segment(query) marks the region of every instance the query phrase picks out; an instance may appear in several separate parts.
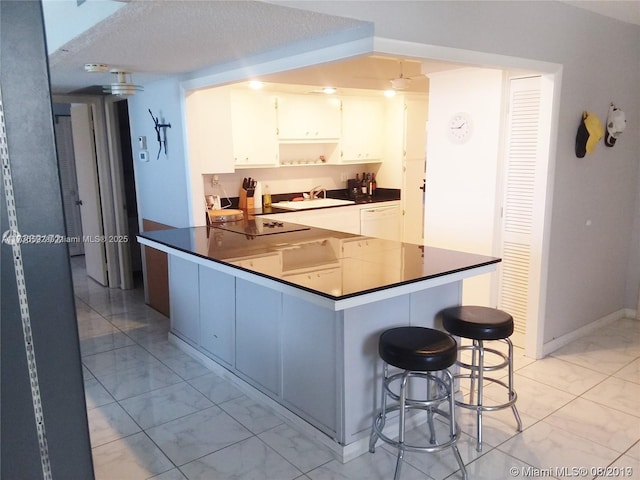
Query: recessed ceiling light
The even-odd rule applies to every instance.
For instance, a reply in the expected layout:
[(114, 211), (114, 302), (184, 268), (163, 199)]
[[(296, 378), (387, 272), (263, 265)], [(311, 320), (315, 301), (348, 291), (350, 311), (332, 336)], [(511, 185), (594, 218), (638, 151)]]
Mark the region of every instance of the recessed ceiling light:
[(263, 82), (255, 80), (249, 82), (249, 86), (251, 89), (258, 90), (262, 89), (264, 86)]
[(334, 94), (336, 93), (336, 89), (333, 87), (324, 87), (322, 91), (326, 94)]

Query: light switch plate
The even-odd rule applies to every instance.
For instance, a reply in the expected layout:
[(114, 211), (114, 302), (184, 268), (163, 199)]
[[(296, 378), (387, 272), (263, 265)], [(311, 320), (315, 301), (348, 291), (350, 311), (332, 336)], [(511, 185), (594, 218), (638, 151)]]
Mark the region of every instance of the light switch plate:
[(146, 136), (139, 136), (138, 139), (139, 144), (139, 148), (142, 150), (146, 150), (147, 148), (147, 143)]

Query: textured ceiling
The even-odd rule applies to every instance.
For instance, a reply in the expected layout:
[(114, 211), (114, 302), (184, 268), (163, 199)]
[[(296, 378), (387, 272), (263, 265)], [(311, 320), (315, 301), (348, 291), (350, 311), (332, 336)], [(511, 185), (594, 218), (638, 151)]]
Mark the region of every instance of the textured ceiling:
[(114, 14), (49, 55), (52, 89), (54, 93), (66, 93), (92, 85), (111, 83), (111, 74), (91, 74), (84, 72), (84, 63), (102, 63), (132, 71), (135, 83), (144, 83), (163, 75), (189, 72), (213, 65), (222, 64), (262, 53), (306, 40), (317, 40), (339, 32), (365, 26), (364, 22), (254, 1), (177, 1), (146, 0), (129, 2)]
[[(51, 53), (49, 57), (52, 88), (52, 93), (68, 93), (111, 83), (114, 79), (111, 74), (85, 73), (84, 63), (103, 63), (133, 72), (133, 83), (144, 85), (163, 76), (197, 71), (203, 68), (232, 62), (305, 41), (320, 41), (336, 34), (360, 30), (365, 34), (369, 25), (364, 22), (259, 1), (175, 0), (131, 0), (114, 14)], [(399, 74), (399, 59), (368, 58), (331, 65), (321, 69), (306, 69), (289, 77), (277, 76), (269, 81), (306, 83), (312, 78), (323, 78), (321, 83), (354, 88), (388, 88), (388, 80)], [(584, 8), (632, 23), (640, 23), (640, 1), (566, 1), (565, 3)], [(411, 88), (425, 88), (418, 77), (419, 65), (404, 59), (405, 76), (416, 76)], [(435, 62), (424, 62), (423, 70), (428, 72), (449, 69), (451, 65)]]

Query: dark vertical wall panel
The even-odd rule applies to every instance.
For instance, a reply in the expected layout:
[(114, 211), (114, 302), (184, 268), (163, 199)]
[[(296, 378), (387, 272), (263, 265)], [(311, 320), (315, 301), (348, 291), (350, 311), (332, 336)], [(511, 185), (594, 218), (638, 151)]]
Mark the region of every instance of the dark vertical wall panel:
[[(62, 201), (55, 145), (41, 2), (1, 0), (0, 5), (0, 78), (20, 234), (65, 235)], [(22, 252), (46, 431), (54, 480), (61, 479), (94, 479), (84, 399), (81, 364), (70, 267), (66, 243), (22, 244)], [(0, 478), (15, 480), (33, 480), (43, 478), (34, 418), (11, 249), (9, 245), (1, 243), (1, 272), (0, 445)], [(9, 228), (3, 188), (1, 224), (2, 233)]]

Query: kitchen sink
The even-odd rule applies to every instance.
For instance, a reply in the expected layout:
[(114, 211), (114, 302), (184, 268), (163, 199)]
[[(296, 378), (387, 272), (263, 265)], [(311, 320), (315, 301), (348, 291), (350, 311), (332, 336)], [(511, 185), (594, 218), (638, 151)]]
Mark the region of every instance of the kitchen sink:
[(330, 198), (320, 198), (318, 199), (312, 199), (300, 201), (283, 201), (271, 204), (275, 207), (288, 210), (303, 210), (317, 208), (339, 206), (352, 204), (356, 203), (351, 200), (336, 199)]

